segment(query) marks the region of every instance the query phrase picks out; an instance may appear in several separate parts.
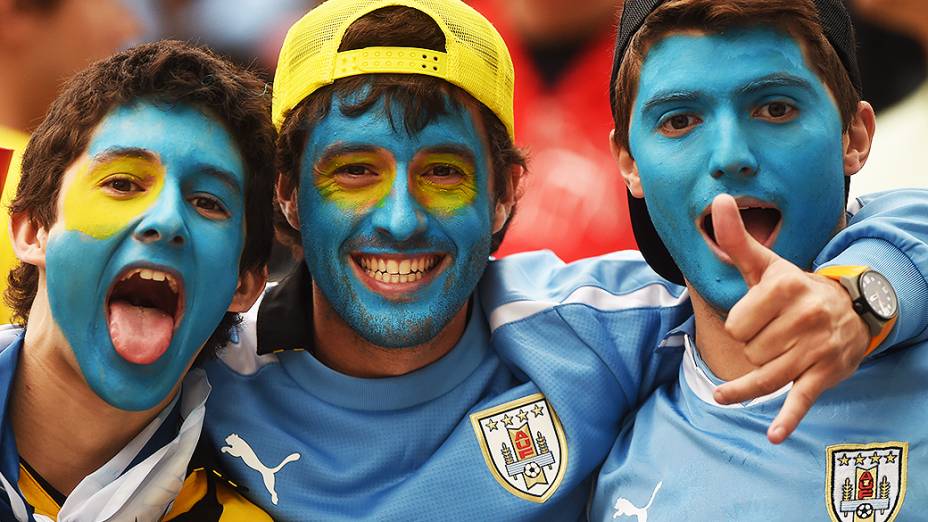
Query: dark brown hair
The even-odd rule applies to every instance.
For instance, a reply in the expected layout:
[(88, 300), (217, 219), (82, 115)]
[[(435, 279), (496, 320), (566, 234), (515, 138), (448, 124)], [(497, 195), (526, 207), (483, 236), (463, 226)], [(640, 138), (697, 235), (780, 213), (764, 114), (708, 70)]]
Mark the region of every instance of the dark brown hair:
[[(373, 74), (340, 79), (316, 91), (298, 104), (287, 114), (278, 139), (278, 172), (288, 180), (294, 189), (298, 186), (302, 156), (308, 135), (315, 126), (327, 116), (334, 99), (342, 100), (340, 111), (348, 117), (359, 117), (383, 99), (386, 116), (395, 129), (399, 123), (394, 121), (391, 107), (397, 105), (403, 109), (403, 125), (408, 134), (418, 133), (437, 118), (449, 112), (449, 103), (477, 107), (480, 121), (487, 136), (492, 165), (496, 199), (507, 196), (511, 166), (525, 167), (526, 161), (522, 153), (515, 146), (504, 125), (492, 111), (460, 88), (438, 78), (413, 74)], [(340, 44), (339, 52), (374, 46), (400, 46), (445, 51), (445, 36), (438, 25), (428, 15), (409, 7), (393, 6), (376, 10), (360, 18), (349, 27)], [(279, 232), (295, 244), (300, 245), (300, 233), (281, 218)], [(492, 237), (492, 252), (498, 248), (508, 227), (509, 221)], [(509, 220), (516, 213), (513, 205)]]
[[(270, 92), (266, 85), (250, 72), (242, 70), (205, 49), (200, 49), (178, 41), (162, 41), (139, 46), (95, 63), (71, 79), (51, 106), (45, 119), (33, 134), (23, 156), (21, 175), (16, 196), (10, 206), (10, 213), (26, 213), (38, 227), (49, 228), (56, 220), (57, 201), (65, 171), (84, 152), (97, 125), (115, 107), (140, 99), (166, 104), (187, 103), (199, 108), (223, 123), (237, 145), (246, 167), (245, 200), (245, 245), (240, 261), (240, 271), (259, 270), (267, 263), (272, 239), (271, 203), (273, 194), (275, 132), (269, 117)], [(25, 324), (37, 290), (38, 270), (32, 265), (22, 263), (10, 273), (6, 300), (13, 310), (16, 321)], [(235, 314), (227, 313), (219, 327), (207, 343), (205, 353), (228, 342), (230, 326), (238, 322)]]
[(670, 0), (658, 7), (649, 15), (640, 29), (630, 40), (617, 76), (616, 93), (612, 103), (616, 123), (615, 140), (618, 145), (629, 148), (629, 127), (633, 103), (636, 98), (642, 65), (650, 47), (668, 33), (684, 30), (697, 30), (702, 32), (719, 33), (734, 27), (773, 26), (790, 34), (800, 42), (807, 62), (830, 90), (836, 101), (845, 129), (849, 126), (856, 112), (860, 97), (838, 55), (825, 36), (815, 6), (811, 0)]

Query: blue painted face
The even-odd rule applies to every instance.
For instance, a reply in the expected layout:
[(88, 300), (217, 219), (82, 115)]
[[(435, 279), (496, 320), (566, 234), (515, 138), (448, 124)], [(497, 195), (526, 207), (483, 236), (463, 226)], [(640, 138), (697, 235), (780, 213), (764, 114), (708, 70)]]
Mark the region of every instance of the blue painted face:
[(336, 312), (366, 340), (382, 347), (408, 347), (432, 340), (466, 303), (487, 265), (491, 241), (490, 170), (486, 146), (469, 110), (449, 102), (449, 111), (413, 136), (406, 133), (400, 109), (394, 109), (395, 129), (384, 113), (383, 100), (359, 117), (343, 116), (337, 99), (327, 117), (314, 128), (306, 144), (300, 176), (299, 213), (306, 262), (316, 284)]
[(52, 315), (71, 346), (85, 380), (98, 395), (112, 405), (127, 410), (147, 410), (164, 400), (180, 379), (229, 306), (237, 286), (239, 258), (244, 244), (244, 166), (233, 140), (220, 122), (189, 105), (167, 106), (141, 101), (114, 109), (99, 124), (86, 151), (66, 172), (59, 201), (59, 219), (50, 230), (46, 253), (47, 286)]
[(746, 292), (746, 285), (735, 268), (719, 260), (707, 215), (714, 196), (725, 192), (737, 198), (748, 231), (784, 258), (806, 269), (837, 228), (844, 206), (843, 132), (840, 112), (824, 84), (807, 65), (798, 42), (786, 34), (760, 27), (715, 34), (674, 34), (660, 41), (650, 49), (643, 66), (630, 129), (630, 152), (635, 161), (654, 225), (689, 283), (715, 308), (727, 312)]

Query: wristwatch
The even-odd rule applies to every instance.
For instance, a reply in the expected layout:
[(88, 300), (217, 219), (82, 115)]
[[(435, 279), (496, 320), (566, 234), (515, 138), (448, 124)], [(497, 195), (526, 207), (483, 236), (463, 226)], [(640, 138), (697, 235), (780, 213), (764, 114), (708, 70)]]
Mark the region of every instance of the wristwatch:
[(862, 318), (870, 330), (871, 341), (865, 354), (871, 353), (890, 333), (896, 321), (898, 313), (898, 301), (897, 296), (889, 280), (880, 273), (865, 266), (829, 266), (817, 270), (816, 274), (835, 280), (847, 290), (851, 298), (853, 308)]

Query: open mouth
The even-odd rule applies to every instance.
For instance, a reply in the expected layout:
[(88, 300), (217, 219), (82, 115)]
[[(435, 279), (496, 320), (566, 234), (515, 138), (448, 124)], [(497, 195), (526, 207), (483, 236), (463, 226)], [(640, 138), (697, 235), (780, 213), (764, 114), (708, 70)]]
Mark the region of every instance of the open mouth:
[(136, 364), (145, 365), (154, 363), (166, 352), (183, 314), (183, 286), (179, 277), (174, 274), (159, 269), (135, 267), (125, 270), (111, 287), (106, 303), (108, 329), (116, 352), (127, 361)]
[(351, 257), (358, 271), (364, 275), (365, 282), (376, 291), (383, 293), (388, 293), (396, 291), (409, 292), (427, 283), (446, 266), (449, 256), (440, 254), (427, 254), (410, 256), (398, 255), (387, 255), (353, 254)]
[[(771, 248), (780, 230), (782, 219), (781, 211), (769, 203), (751, 199), (736, 198), (740, 214), (746, 230), (754, 239), (766, 247)], [(714, 250), (718, 248), (712, 217), (710, 204), (704, 212), (698, 223), (703, 234), (710, 240), (709, 244)]]

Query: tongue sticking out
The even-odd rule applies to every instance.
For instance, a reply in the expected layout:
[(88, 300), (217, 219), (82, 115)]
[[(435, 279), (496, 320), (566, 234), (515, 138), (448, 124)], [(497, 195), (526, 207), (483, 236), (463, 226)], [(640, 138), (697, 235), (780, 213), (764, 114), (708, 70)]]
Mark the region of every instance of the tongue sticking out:
[(116, 351), (119, 355), (129, 362), (142, 365), (154, 363), (165, 353), (173, 337), (174, 325), (174, 320), (172, 316), (155, 307), (136, 306), (126, 301), (120, 300), (115, 300), (110, 303), (109, 312), (109, 332)]

